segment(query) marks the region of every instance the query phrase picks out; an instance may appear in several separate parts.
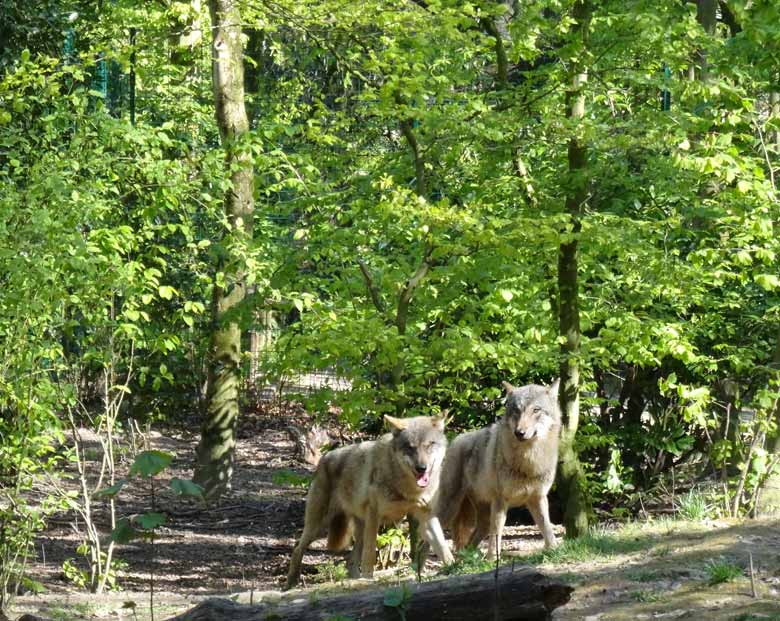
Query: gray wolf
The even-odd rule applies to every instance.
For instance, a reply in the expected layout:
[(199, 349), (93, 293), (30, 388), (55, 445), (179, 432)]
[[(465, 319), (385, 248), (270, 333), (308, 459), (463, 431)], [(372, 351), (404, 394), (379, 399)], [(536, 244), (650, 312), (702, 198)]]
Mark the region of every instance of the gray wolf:
[(505, 381), (506, 409), (502, 419), (489, 427), (461, 434), (451, 443), (442, 468), (440, 491), (434, 512), (444, 527), (449, 526), (457, 550), (467, 545), (476, 546), (489, 534), (488, 555), (500, 554), (502, 533), (508, 508), (526, 505), (544, 538), (545, 547), (554, 547), (556, 543), (549, 516), (547, 495), (555, 477), (561, 417), (558, 402), (558, 380), (550, 386), (530, 385), (516, 388)]
[(327, 533), (328, 549), (341, 550), (347, 546), (351, 533), (355, 539), (349, 565), (350, 577), (372, 578), (376, 559), (376, 541), (380, 524), (396, 522), (409, 513), (418, 520), (423, 537), (445, 563), (451, 563), (453, 559), (438, 520), (432, 515), (433, 501), (439, 486), (439, 476), (447, 445), (443, 417), (419, 417), (404, 419), (384, 416), (392, 432), (378, 439), (340, 448), (324, 455), (317, 468), (307, 496), (303, 534), (292, 552), (286, 588), (294, 586), (299, 580), (303, 555), (311, 542)]

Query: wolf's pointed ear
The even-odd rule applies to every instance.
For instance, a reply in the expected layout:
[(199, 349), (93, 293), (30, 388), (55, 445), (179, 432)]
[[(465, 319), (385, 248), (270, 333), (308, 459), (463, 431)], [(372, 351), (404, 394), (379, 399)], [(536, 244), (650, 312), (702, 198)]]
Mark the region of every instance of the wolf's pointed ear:
[(501, 383), (505, 390), (507, 395), (511, 393), (515, 388), (513, 385), (508, 382), (504, 381)]
[(401, 419), (387, 415), (385, 415), (384, 418), (391, 430), (394, 435), (399, 433), (408, 427), (408, 420)]
[(449, 414), (449, 409), (444, 409), (439, 414), (432, 417), (432, 425), (440, 431), (443, 431), (446, 426), (451, 422), (452, 418)]
[(559, 390), (560, 380), (560, 378), (556, 378), (554, 382), (549, 386), (548, 391), (549, 394), (557, 398)]

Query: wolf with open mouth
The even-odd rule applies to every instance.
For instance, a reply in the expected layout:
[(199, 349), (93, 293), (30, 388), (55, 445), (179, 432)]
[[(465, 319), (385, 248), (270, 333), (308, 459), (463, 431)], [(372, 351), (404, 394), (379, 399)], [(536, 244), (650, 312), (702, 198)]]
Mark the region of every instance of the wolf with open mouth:
[(423, 537), (445, 563), (451, 563), (453, 559), (438, 521), (432, 514), (433, 501), (438, 489), (441, 465), (446, 451), (443, 417), (417, 417), (404, 419), (384, 416), (392, 432), (377, 439), (337, 449), (326, 454), (319, 464), (307, 496), (303, 534), (292, 554), (287, 580), (287, 589), (299, 582), (303, 554), (310, 544), (327, 530), (328, 549), (340, 550), (346, 547), (352, 534), (354, 544), (349, 564), (350, 577), (372, 578), (376, 559), (376, 539), (381, 524), (394, 523), (409, 513), (418, 520)]

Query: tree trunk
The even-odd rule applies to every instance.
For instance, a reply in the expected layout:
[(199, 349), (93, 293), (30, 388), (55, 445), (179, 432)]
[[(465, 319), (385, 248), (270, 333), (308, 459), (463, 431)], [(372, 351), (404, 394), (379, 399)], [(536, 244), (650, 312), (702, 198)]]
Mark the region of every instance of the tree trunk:
[[(697, 21), (708, 35), (714, 35), (716, 29), (717, 19), (717, 12), (718, 0), (696, 0), (697, 10)], [(696, 53), (696, 62), (689, 67), (689, 78), (691, 82), (697, 79), (696, 69), (698, 68), (699, 72), (698, 77), (700, 81), (704, 82), (708, 80), (708, 67), (706, 51), (700, 48)]]
[(189, 0), (189, 12), (183, 16), (179, 15), (172, 22), (171, 27), (172, 31), (169, 38), (171, 47), (170, 60), (173, 65), (184, 65), (191, 64), (193, 53), (202, 40), (203, 35), (199, 21), (199, 17), (201, 10), (201, 0)]
[[(566, 499), (564, 511), (564, 522), (567, 536), (575, 537), (584, 533), (588, 526), (589, 505), (584, 488), (584, 475), (577, 453), (575, 439), (579, 419), (580, 331), (578, 285), (578, 240), (581, 227), (580, 219), (583, 205), (587, 198), (587, 180), (586, 173), (587, 149), (582, 137), (575, 133), (569, 140), (568, 151), (569, 184), (565, 204), (565, 210), (569, 217), (569, 226), (561, 234), (558, 259), (559, 320), (560, 350), (561, 355), (559, 401), (562, 414), (562, 424), (558, 480), (562, 497)], [(575, 124), (585, 116), (585, 102), (584, 89), (587, 79), (587, 70), (580, 62), (572, 66), (571, 87), (567, 93), (567, 115)], [(575, 4), (574, 13), (575, 21), (574, 34), (582, 39), (583, 44), (587, 43), (590, 9), (588, 0), (584, 0)]]
[(194, 480), (203, 486), (208, 497), (217, 497), (230, 487), (235, 443), (235, 427), (239, 411), (241, 330), (235, 319), (230, 319), (230, 313), (245, 297), (244, 275), (238, 260), (229, 258), (233, 248), (242, 246), (251, 239), (253, 211), (253, 166), (249, 152), (241, 144), (249, 129), (244, 100), (241, 19), (237, 4), (231, 0), (209, 0), (209, 7), (213, 31), (212, 50), (213, 87), (217, 121), (225, 154), (225, 166), (230, 175), (231, 187), (227, 192), (224, 205), (230, 228), (222, 243), (222, 255), (213, 285), (212, 312), (213, 323), (210, 344), (206, 412), (198, 448)]
[[(504, 567), (497, 572), (492, 571), (417, 584), (407, 583), (400, 587), (379, 587), (331, 597), (299, 597), (291, 603), (249, 605), (239, 604), (227, 599), (211, 599), (169, 621), (258, 621), (266, 619), (282, 619), (286, 621), (338, 619), (360, 619), (364, 621), (381, 621), (446, 619), (450, 621), (472, 621), (479, 619), (530, 621), (551, 619), (551, 611), (569, 601), (573, 588), (550, 580), (531, 567), (518, 568)], [(398, 595), (398, 605), (385, 604), (394, 593)]]

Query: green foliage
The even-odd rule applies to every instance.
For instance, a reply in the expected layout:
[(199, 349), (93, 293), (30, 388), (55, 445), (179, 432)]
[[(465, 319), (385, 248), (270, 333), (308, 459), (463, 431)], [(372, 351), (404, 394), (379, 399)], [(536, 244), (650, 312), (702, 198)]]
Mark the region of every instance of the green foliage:
[(642, 590), (634, 591), (629, 594), (631, 598), (638, 602), (646, 603), (657, 602), (663, 600), (663, 593), (651, 589)]
[(524, 557), (525, 561), (531, 564), (538, 564), (547, 563), (556, 565), (572, 562), (585, 562), (600, 558), (608, 558), (616, 554), (623, 554), (649, 548), (653, 545), (649, 536), (643, 536), (628, 532), (615, 533), (605, 530), (592, 530), (587, 534), (577, 538), (567, 539), (554, 548), (542, 550)]
[[(89, 588), (92, 580), (91, 571), (87, 568), (83, 568), (77, 559), (69, 558), (64, 561), (62, 565), (63, 576), (68, 582), (81, 589)], [(118, 581), (119, 577), (119, 573), (127, 568), (127, 563), (118, 559), (113, 558), (111, 563), (106, 563), (106, 554), (101, 552), (102, 557), (100, 560), (102, 567), (107, 567), (106, 586), (109, 591), (116, 591), (120, 590)], [(89, 561), (91, 552), (87, 544), (82, 544), (76, 550), (80, 555)]]
[(173, 477), (170, 482), (170, 488), (180, 496), (187, 496), (199, 498), (202, 498), (204, 493), (202, 487), (193, 481), (181, 479)]
[[(151, 492), (152, 510), (144, 513), (120, 518), (111, 533), (111, 538), (114, 542), (122, 544), (127, 543), (138, 537), (150, 537), (158, 527), (165, 523), (167, 517), (163, 514), (155, 511), (154, 478), (169, 466), (173, 459), (173, 454), (157, 450), (147, 450), (137, 454), (129, 470), (129, 478), (138, 477), (147, 480)], [(179, 496), (190, 496), (203, 499), (203, 490), (201, 486), (191, 481), (184, 480), (174, 477), (170, 482), (170, 486)], [(119, 493), (127, 481), (123, 480), (112, 486), (97, 491), (96, 497), (112, 497)]]
[(732, 581), (740, 577), (744, 577), (744, 568), (737, 564), (733, 560), (722, 557), (708, 561), (705, 565), (705, 570), (707, 574), (709, 585), (714, 585)]
[(408, 545), (408, 538), (404, 532), (404, 531), (398, 528), (388, 528), (377, 535), (377, 547), (380, 549), (387, 547), (394, 547), (398, 548)]
[(399, 588), (388, 590), (383, 599), (383, 604), (385, 607), (392, 608), (396, 610), (401, 621), (406, 621), (406, 608), (411, 600), (412, 594), (407, 585), (403, 584)]
[[(390, 527), (382, 530), (377, 536), (378, 561), (381, 567), (384, 569), (390, 566), (397, 566), (401, 560), (411, 554), (410, 548), (411, 544), (409, 535), (400, 528)], [(416, 565), (417, 558), (413, 558), (413, 562)]]
[(446, 566), (442, 569), (442, 573), (446, 575), (458, 575), (484, 572), (495, 568), (495, 560), (486, 558), (478, 548), (467, 547), (457, 551), (454, 562)]
[(696, 521), (701, 521), (709, 518), (714, 517), (714, 507), (708, 500), (706, 495), (701, 491), (692, 488), (685, 494), (680, 497), (676, 500), (676, 509), (679, 517), (687, 520)]
[(173, 458), (172, 454), (156, 450), (148, 450), (140, 453), (136, 456), (132, 465), (129, 471), (129, 476), (132, 477), (136, 475), (146, 478), (150, 478), (155, 476), (170, 465)]
[(272, 476), (272, 481), (275, 485), (302, 488), (308, 488), (312, 479), (311, 475), (297, 473), (288, 469), (282, 469), (274, 472)]
[[(180, 33), (208, 33), (208, 14), (185, 3), (35, 3), (4, 0), (0, 40), (0, 466), (4, 510), (13, 526), (0, 540), (0, 550), (23, 549), (46, 511), (22, 508), (34, 478), (59, 467), (54, 449), (62, 443), (61, 415), (69, 409), (94, 418), (111, 395), (128, 394), (121, 415), (144, 421), (184, 419), (201, 408), (213, 283), (230, 288), (232, 274), (244, 274), (248, 297), (229, 316), (246, 329), (269, 315), (282, 327), (280, 338), (259, 357), (260, 374), (270, 382), (326, 369), (351, 381), (351, 391), (324, 390), (302, 398), (319, 413), (338, 406), (345, 421), (375, 431), (384, 412), (429, 413), (450, 406), (456, 430), (488, 424), (500, 409), (500, 381), (547, 381), (559, 371), (557, 255), (561, 241), (578, 240), (583, 404), (578, 441), (590, 494), (626, 515), (665, 474), (687, 463), (714, 466), (727, 490), (730, 513), (750, 512), (776, 462), (771, 450), (778, 433), (775, 349), (780, 321), (776, 113), (767, 100), (776, 83), (779, 10), (775, 3), (733, 3), (741, 32), (707, 34), (685, 2), (595, 2), (586, 44), (572, 37), (571, 2), (532, 2), (515, 13), (508, 3), (294, 1), (240, 4), (247, 42), (245, 71), (252, 132), (241, 145), (256, 169), (254, 238), (234, 243), (220, 201), (229, 187), (213, 113), (208, 38), (182, 43)], [(568, 174), (566, 144), (575, 135), (588, 144), (587, 196), (578, 233), (564, 212), (564, 197), (579, 181)], [(565, 118), (571, 59), (587, 63), (586, 116), (576, 127)], [(129, 98), (104, 98), (96, 76), (112, 62), (121, 88), (129, 86), (131, 60), (137, 88), (135, 124), (129, 122)], [(684, 76), (706, 54), (708, 80), (688, 80)], [(661, 90), (669, 93), (670, 109), (659, 109)], [(499, 71), (501, 48), (507, 56), (506, 76)], [(121, 482), (103, 491), (108, 499), (120, 491)], [(74, 51), (62, 51), (69, 30)], [(110, 367), (126, 384), (105, 375)]]
[(345, 564), (333, 561), (328, 561), (317, 565), (317, 571), (314, 577), (313, 581), (318, 583), (333, 582), (342, 582), (348, 579), (348, 571)]

